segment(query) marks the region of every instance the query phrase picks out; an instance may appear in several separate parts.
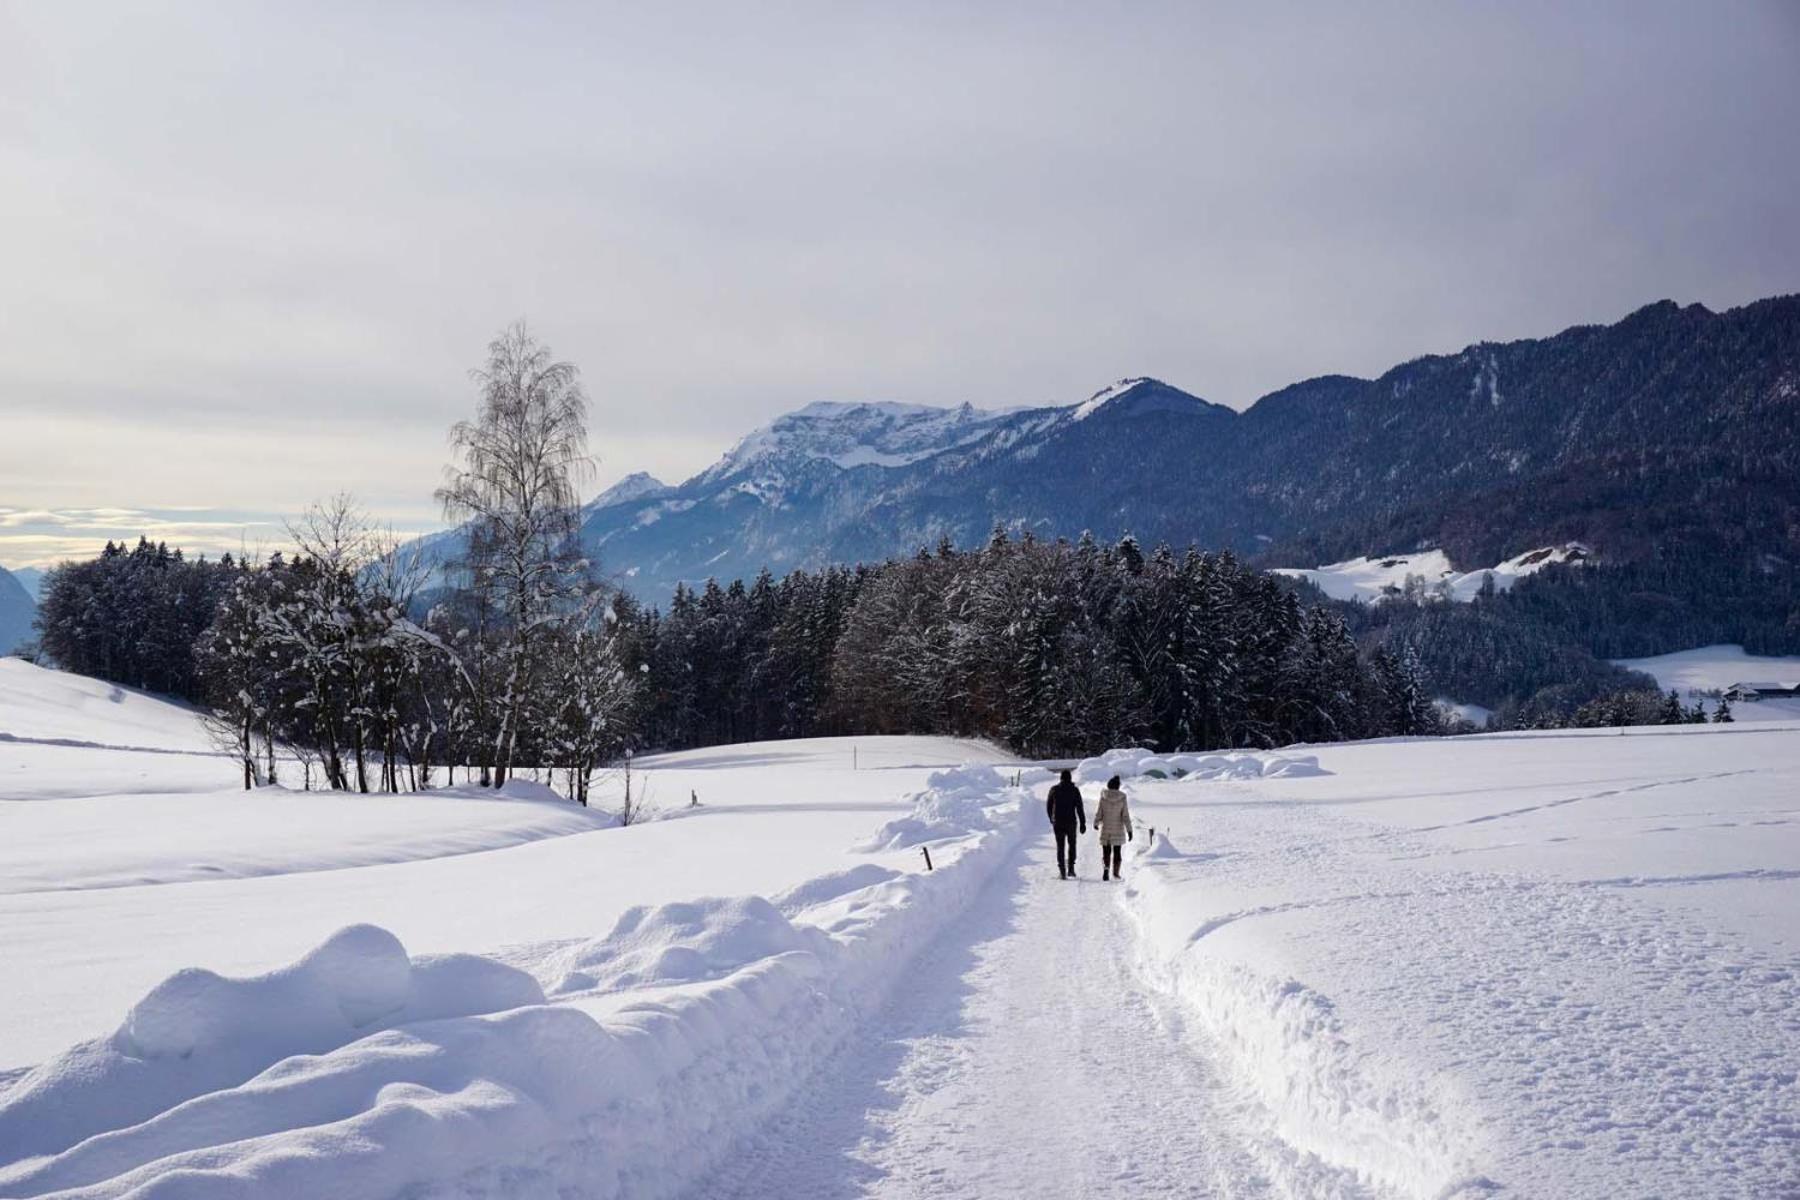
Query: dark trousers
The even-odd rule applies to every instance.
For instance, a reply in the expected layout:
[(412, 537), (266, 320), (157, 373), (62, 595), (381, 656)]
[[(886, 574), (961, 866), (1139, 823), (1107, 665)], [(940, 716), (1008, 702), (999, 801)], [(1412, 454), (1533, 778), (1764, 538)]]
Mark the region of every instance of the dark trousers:
[(1059, 826), (1055, 827), (1059, 873), (1067, 875), (1074, 872), (1076, 859), (1077, 837), (1077, 826)]
[(1116, 844), (1109, 846), (1103, 844), (1101, 848), (1102, 856), (1103, 876), (1109, 871), (1115, 877), (1120, 876), (1122, 859), (1122, 846)]

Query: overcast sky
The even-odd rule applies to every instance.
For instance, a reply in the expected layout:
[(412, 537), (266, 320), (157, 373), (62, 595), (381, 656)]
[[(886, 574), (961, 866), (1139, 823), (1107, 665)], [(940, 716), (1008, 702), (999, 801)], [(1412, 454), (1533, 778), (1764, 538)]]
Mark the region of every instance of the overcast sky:
[(282, 514), (344, 489), (405, 530), (432, 525), (448, 425), (475, 403), (466, 375), (494, 331), (520, 316), (585, 372), (600, 486), (634, 469), (683, 479), (756, 424), (815, 399), (881, 399), (986, 405), (1074, 402), (1119, 376), (1150, 374), (1235, 408), (1293, 380), (1331, 371), (1372, 374), (1415, 355), (1613, 319), (1662, 296), (1721, 308), (1800, 288), (1800, 2), (1341, 5), (847, 4), (790, 5), (16, 4), (0, 3), (0, 564), (43, 562), (140, 530), (209, 551), (265, 537)]

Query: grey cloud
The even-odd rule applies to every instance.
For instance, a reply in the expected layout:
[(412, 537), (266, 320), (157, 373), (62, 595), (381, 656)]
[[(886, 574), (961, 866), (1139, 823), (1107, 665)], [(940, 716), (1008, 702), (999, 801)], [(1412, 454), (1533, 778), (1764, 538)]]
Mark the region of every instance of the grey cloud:
[(1259, 7), (1243, 13), (1202, 5), (354, 6), (11, 7), (0, 20), (0, 262), (0, 491), (24, 507), (193, 505), (276, 512), (346, 487), (405, 522), (428, 522), (448, 424), (473, 403), (465, 373), (495, 329), (520, 314), (587, 374), (604, 481), (639, 467), (677, 478), (700, 468), (748, 427), (810, 400), (864, 398), (990, 404), (1073, 402), (1109, 379), (1146, 372), (1240, 408), (1276, 386), (1327, 370), (1372, 373), (1417, 354), (1614, 318), (1662, 295), (1721, 307), (1800, 287), (1800, 157), (1790, 152), (1800, 113), (1800, 9), (1769, 2)]

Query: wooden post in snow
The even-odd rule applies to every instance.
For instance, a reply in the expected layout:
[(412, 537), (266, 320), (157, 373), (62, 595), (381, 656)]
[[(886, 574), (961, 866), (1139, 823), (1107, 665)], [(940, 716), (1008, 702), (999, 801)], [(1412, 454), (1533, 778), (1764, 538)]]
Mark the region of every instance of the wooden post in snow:
[(928, 872), (934, 870), (928, 846), (921, 846), (924, 859)]

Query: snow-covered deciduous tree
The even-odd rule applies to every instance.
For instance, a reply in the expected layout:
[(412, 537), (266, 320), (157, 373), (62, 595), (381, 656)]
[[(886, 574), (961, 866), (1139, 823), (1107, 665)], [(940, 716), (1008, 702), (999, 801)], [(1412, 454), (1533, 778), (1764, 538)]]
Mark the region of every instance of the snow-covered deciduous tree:
[(467, 585), (482, 597), (493, 623), (475, 645), (498, 660), (491, 664), (495, 685), (490, 741), (478, 760), (482, 783), (500, 787), (510, 773), (533, 689), (550, 666), (555, 625), (583, 619), (599, 595), (579, 543), (579, 485), (590, 472), (586, 425), (587, 401), (575, 365), (557, 359), (520, 322), (505, 330), (489, 344), (487, 363), (472, 373), (482, 392), (476, 417), (454, 425), (450, 438), (460, 462), (449, 467), (438, 497), (446, 515), (467, 528)]

